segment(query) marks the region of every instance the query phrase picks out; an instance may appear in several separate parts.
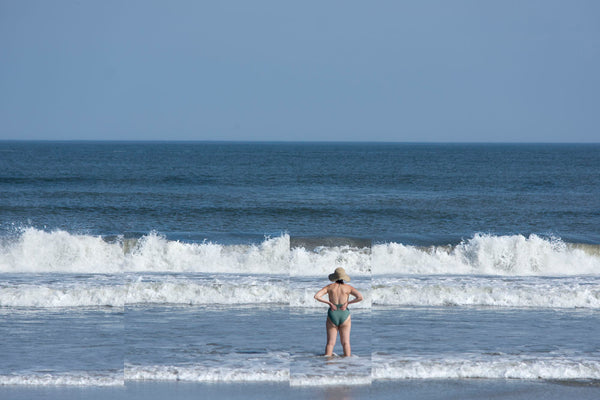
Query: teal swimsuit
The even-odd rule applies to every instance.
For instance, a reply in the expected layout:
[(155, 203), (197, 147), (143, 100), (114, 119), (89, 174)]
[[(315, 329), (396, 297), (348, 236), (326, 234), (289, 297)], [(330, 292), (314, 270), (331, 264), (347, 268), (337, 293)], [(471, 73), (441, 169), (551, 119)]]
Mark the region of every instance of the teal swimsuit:
[(343, 304), (336, 304), (337, 310), (333, 311), (330, 307), (328, 310), (328, 317), (329, 319), (334, 325), (339, 326), (346, 321), (346, 319), (350, 316), (350, 312), (348, 309), (344, 310), (340, 310), (339, 308), (343, 306)]

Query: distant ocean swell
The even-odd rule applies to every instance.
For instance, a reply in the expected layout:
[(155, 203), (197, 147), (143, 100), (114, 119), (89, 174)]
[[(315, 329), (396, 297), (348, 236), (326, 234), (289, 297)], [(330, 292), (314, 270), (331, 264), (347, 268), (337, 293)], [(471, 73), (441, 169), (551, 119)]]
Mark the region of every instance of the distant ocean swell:
[(131, 272), (184, 272), (250, 274), (277, 274), (293, 276), (325, 276), (338, 266), (342, 266), (353, 276), (402, 275), (489, 275), (512, 276), (557, 276), (600, 275), (600, 245), (576, 244), (566, 243), (559, 239), (548, 239), (533, 235), (526, 237), (520, 235), (506, 236), (477, 235), (456, 245), (420, 247), (394, 243), (375, 244), (370, 248), (358, 248), (347, 246), (306, 248), (298, 247), (290, 248), (290, 237), (286, 234), (273, 238), (268, 238), (258, 245), (225, 245), (214, 243), (188, 243), (169, 240), (154, 232), (137, 239), (119, 238), (108, 240), (98, 236), (74, 234), (63, 231), (48, 232), (27, 227), (18, 235), (0, 237), (0, 273), (63, 273), (108, 274)]

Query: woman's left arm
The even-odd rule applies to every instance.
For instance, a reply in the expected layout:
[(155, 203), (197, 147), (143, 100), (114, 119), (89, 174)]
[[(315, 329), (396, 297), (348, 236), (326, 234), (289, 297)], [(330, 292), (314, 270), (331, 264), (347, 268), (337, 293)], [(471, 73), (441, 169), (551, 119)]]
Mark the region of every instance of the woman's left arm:
[(354, 296), (355, 298), (352, 300), (347, 302), (347, 304), (350, 304), (357, 303), (363, 300), (363, 297), (361, 293), (353, 287), (351, 285), (351, 289), (350, 294)]

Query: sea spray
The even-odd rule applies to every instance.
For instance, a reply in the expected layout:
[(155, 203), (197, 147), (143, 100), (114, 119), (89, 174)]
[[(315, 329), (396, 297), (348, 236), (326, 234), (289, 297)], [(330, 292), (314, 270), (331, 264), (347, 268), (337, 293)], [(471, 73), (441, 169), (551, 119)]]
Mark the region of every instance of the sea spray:
[(32, 228), (25, 228), (19, 236), (3, 237), (0, 243), (0, 272), (11, 273), (60, 272), (99, 273), (119, 273), (125, 268), (125, 258), (120, 243), (108, 243), (98, 236), (78, 234), (73, 234), (60, 230), (49, 232)]

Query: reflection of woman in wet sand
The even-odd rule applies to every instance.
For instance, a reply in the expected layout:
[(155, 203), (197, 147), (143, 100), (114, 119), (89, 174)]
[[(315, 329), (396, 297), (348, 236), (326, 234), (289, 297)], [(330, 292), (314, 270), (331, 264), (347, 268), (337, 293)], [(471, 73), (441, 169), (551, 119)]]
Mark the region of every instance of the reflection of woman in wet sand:
[[(350, 338), (351, 322), (350, 311), (346, 308), (350, 304), (359, 302), (363, 300), (361, 293), (351, 286), (343, 282), (350, 281), (350, 277), (346, 273), (344, 269), (340, 267), (335, 269), (334, 273), (329, 275), (329, 280), (335, 282), (323, 288), (316, 293), (314, 297), (317, 301), (328, 304), (330, 307), (328, 311), (328, 317), (326, 322), (327, 340), (325, 355), (330, 357), (333, 353), (333, 349), (336, 342), (338, 331), (340, 336), (340, 340), (343, 347), (344, 356), (351, 356)], [(349, 302), (349, 295), (353, 295), (355, 298)], [(322, 298), (326, 293), (328, 296), (328, 301)]]

